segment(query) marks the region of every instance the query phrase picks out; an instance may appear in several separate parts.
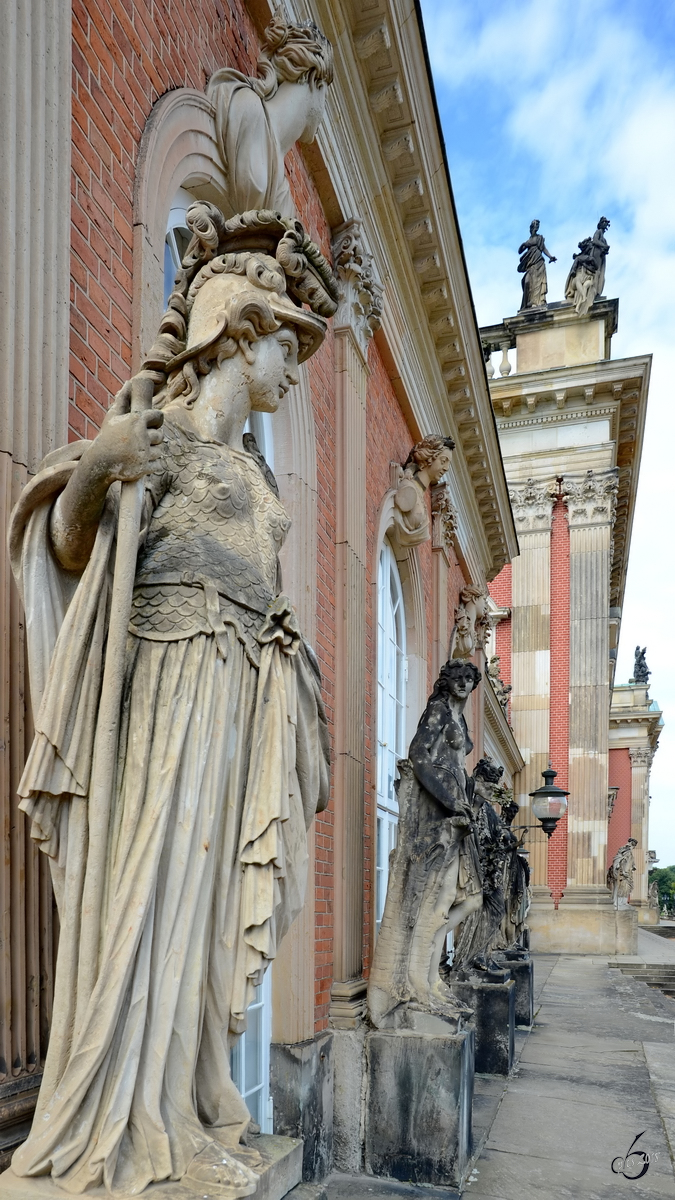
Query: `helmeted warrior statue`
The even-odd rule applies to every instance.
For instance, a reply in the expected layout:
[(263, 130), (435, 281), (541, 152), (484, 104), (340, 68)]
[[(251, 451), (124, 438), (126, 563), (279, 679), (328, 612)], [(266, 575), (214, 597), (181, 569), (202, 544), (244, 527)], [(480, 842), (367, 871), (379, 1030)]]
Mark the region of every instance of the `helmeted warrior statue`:
[[(49, 859), (61, 924), (50, 1044), (32, 1131), (13, 1157), (12, 1171), (23, 1179), (46, 1176), (71, 1195), (102, 1185), (115, 1194), (135, 1195), (162, 1181), (166, 1197), (183, 1178), (192, 1190), (233, 1200), (257, 1189), (256, 1152), (239, 1150), (251, 1117), (230, 1076), (230, 1051), (246, 1025), (246, 1010), (303, 901), (308, 865), (306, 829), (329, 795), (328, 741), (317, 663), (279, 586), (278, 555), (291, 524), (268, 475), (242, 440), (251, 410), (275, 411), (298, 378), (298, 366), (319, 348), (339, 294), (330, 268), (298, 222), (264, 210), (226, 220), (214, 206), (200, 201), (187, 211), (192, 236), (155, 344), (140, 376), (120, 390), (95, 440), (72, 443), (50, 454), (22, 494), (9, 530), (12, 562), (25, 607), (35, 737), (18, 790), (35, 839)], [(123, 505), (129, 489), (140, 498), (141, 526), (131, 530), (131, 559), (120, 562)], [(130, 612), (116, 610), (119, 580), (129, 577)], [(140, 389), (152, 403), (147, 412), (134, 405)], [(111, 631), (121, 619), (122, 641), (117, 645)]]

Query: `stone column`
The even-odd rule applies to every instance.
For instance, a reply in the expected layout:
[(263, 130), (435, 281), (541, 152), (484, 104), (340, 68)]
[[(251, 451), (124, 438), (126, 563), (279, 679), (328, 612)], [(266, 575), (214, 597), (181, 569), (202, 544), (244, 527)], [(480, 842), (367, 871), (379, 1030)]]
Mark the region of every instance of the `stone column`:
[[(548, 766), (549, 752), (550, 658), (550, 544), (553, 505), (558, 492), (555, 479), (530, 481), (510, 488), (510, 493), (521, 554), (512, 563), (512, 667), (511, 720), (514, 734), (526, 764), (514, 780), (514, 797), (520, 808), (517, 824), (537, 825), (531, 811), (529, 794), (543, 783), (541, 773)], [(528, 833), (533, 888), (541, 888), (541, 896), (548, 900), (551, 891), (547, 888), (547, 838), (538, 827)]]
[(336, 361), (336, 500), (337, 515), (336, 550), (336, 650), (334, 834), (334, 982), (331, 994), (331, 1016), (334, 1026), (348, 1028), (356, 1023), (365, 1008), (365, 983), (362, 978), (363, 911), (363, 886), (366, 649), (365, 644), (366, 575), (366, 402), (368, 341), (379, 324), (381, 293), (373, 278), (370, 256), (364, 247), (360, 222), (353, 220), (336, 230), (333, 245), (334, 260), (342, 286), (342, 299), (333, 323)]
[(588, 898), (596, 891), (603, 899), (606, 892), (606, 868), (609, 716), (610, 702), (609, 662), (609, 618), (612, 529), (616, 504), (617, 472), (612, 470), (595, 473), (589, 470), (585, 476), (565, 476), (562, 489), (567, 505), (570, 534), (570, 688), (568, 860), (568, 886), (564, 894), (567, 901), (574, 900), (575, 889), (581, 889)]
[(450, 563), (450, 550), (456, 536), (458, 519), (456, 511), (450, 499), (447, 484), (440, 483), (431, 487), (432, 531), (432, 678), (437, 679), (441, 667), (447, 660), (449, 649), (448, 604), (448, 571)]
[(628, 749), (631, 762), (631, 835), (638, 843), (633, 852), (637, 868), (631, 902), (638, 908), (648, 908), (648, 864), (647, 855), (648, 851), (649, 805), (649, 778), (653, 754), (649, 747)]

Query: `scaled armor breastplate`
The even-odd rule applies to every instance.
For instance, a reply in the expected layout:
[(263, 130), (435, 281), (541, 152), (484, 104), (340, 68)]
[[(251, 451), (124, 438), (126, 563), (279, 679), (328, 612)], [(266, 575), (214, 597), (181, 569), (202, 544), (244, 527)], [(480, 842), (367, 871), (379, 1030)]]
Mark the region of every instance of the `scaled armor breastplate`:
[(253, 661), (258, 662), (257, 635), (276, 596), (278, 553), (291, 524), (279, 500), (271, 491), (254, 459), (248, 454), (218, 443), (205, 443), (167, 419), (165, 423), (164, 461), (162, 471), (148, 480), (150, 516), (145, 540), (139, 554), (130, 628), (136, 635), (157, 640), (173, 640), (216, 631), (224, 623), (232, 625)]

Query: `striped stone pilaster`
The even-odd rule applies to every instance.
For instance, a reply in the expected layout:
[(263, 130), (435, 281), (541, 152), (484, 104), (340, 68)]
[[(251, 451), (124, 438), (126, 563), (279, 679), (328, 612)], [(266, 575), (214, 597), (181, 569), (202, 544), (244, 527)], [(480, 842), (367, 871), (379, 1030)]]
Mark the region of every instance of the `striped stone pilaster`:
[[(512, 563), (511, 627), (512, 635), (511, 720), (515, 736), (526, 764), (514, 781), (514, 798), (520, 806), (518, 824), (537, 825), (531, 811), (529, 795), (543, 783), (541, 772), (548, 766), (549, 752), (550, 660), (550, 550), (552, 511), (557, 492), (556, 480), (534, 480), (509, 488), (521, 553)], [(547, 838), (538, 827), (530, 829), (528, 836), (533, 885), (545, 886), (547, 882)]]
[(637, 869), (635, 874), (634, 885), (631, 901), (640, 907), (648, 907), (648, 874), (649, 866), (647, 857), (649, 831), (649, 777), (653, 754), (649, 747), (628, 749), (631, 762), (631, 837), (635, 839), (637, 844), (633, 851)]
[(366, 647), (364, 633), (366, 622), (366, 405), (368, 340), (379, 323), (380, 292), (373, 279), (370, 257), (363, 246), (360, 222), (351, 221), (337, 231), (333, 244), (334, 258), (342, 286), (342, 301), (333, 322), (335, 337), (336, 460), (336, 639), (334, 863), (334, 979), (331, 1013), (335, 1023), (349, 1025), (363, 1010), (366, 983), (361, 980), (363, 936)]
[(569, 901), (574, 888), (596, 888), (604, 894), (606, 871), (609, 716), (610, 700), (609, 657), (609, 616), (612, 531), (616, 503), (617, 471), (613, 470), (565, 476), (561, 490), (566, 501), (570, 534), (570, 690), (568, 860), (568, 886), (564, 894)]

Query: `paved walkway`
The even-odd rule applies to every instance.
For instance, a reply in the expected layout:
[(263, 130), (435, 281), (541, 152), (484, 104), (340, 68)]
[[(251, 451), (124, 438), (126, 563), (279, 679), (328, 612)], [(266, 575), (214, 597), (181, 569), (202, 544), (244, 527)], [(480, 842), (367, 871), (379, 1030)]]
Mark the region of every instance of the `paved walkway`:
[[(675, 1002), (606, 964), (608, 960), (537, 955), (535, 959), (538, 998), (534, 1028), (522, 1046), (518, 1065), (508, 1084), (486, 1142), (464, 1194), (491, 1200), (614, 1200), (618, 1197), (675, 1199), (675, 1183), (670, 1151), (675, 1150)], [(649, 1154), (648, 1170), (638, 1181), (612, 1172), (612, 1160), (625, 1157), (638, 1133), (642, 1135), (635, 1148)], [(670, 954), (658, 955), (652, 944), (666, 940), (640, 932), (639, 953), (650, 961), (670, 961)], [(646, 1164), (629, 1161), (625, 1173), (634, 1175)]]

